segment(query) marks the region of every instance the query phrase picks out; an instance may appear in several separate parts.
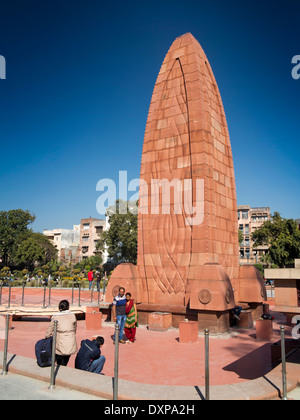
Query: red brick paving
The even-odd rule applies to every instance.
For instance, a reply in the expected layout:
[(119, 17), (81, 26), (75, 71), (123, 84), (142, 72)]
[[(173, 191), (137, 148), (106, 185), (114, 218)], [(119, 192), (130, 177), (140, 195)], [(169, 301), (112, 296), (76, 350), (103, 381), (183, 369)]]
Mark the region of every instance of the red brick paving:
[[(179, 342), (179, 329), (171, 329), (166, 332), (148, 331), (146, 327), (139, 327), (137, 333), (137, 341), (133, 344), (120, 344), (119, 378), (127, 380), (151, 384), (188, 385), (204, 385), (204, 338), (200, 336), (196, 344), (184, 344)], [(240, 382), (257, 378), (271, 371), (270, 342), (259, 341), (255, 340), (255, 329), (249, 330), (239, 330), (235, 337), (221, 339), (210, 337), (210, 385), (221, 385)], [(8, 352), (35, 359), (34, 346), (38, 339), (43, 338), (48, 325), (49, 319), (38, 319), (23, 318), (22, 321), (13, 321), (13, 328), (10, 332)], [(85, 327), (85, 321), (78, 321), (77, 341), (79, 346), (82, 339), (90, 338), (94, 335), (102, 335), (105, 339), (105, 344), (102, 352), (107, 358), (103, 373), (108, 376), (113, 376), (114, 364), (114, 347), (111, 337), (114, 331), (114, 324), (102, 322), (103, 326), (100, 331), (87, 331)], [(285, 324), (285, 317), (279, 314), (273, 314), (277, 317), (274, 322), (274, 336), (272, 342), (278, 341), (280, 337), (279, 326)], [(75, 356), (71, 356), (69, 367), (74, 367)], [(292, 327), (287, 326), (286, 329), (288, 338)], [(3, 350), (3, 340), (0, 340), (0, 349)]]

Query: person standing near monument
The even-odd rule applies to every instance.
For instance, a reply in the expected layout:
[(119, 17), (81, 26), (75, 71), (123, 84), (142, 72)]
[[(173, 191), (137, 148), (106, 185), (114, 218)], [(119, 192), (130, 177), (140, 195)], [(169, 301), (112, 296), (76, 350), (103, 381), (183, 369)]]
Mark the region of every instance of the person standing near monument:
[(97, 288), (98, 293), (100, 289), (101, 274), (102, 273), (98, 271), (96, 274)]
[(136, 305), (133, 299), (131, 299), (131, 293), (127, 292), (129, 293), (126, 293), (126, 312), (127, 316), (125, 324), (125, 334), (128, 339), (128, 343), (134, 343), (136, 334), (137, 314), (137, 310)]
[[(127, 341), (123, 340), (124, 328), (126, 320), (126, 303), (125, 288), (120, 286), (119, 290), (119, 294), (114, 298), (113, 302), (112, 311), (113, 320), (115, 323), (116, 321), (119, 326), (119, 342), (123, 344)], [(113, 339), (113, 340), (115, 344), (115, 335)]]
[(94, 278), (94, 274), (92, 270), (91, 269), (88, 273), (89, 289), (90, 290), (92, 286), (92, 283)]

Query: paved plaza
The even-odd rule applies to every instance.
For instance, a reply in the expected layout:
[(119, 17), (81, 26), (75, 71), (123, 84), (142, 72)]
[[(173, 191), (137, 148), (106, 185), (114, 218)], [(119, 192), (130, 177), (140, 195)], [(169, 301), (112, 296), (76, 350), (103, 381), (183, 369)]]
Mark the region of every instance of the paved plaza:
[[(120, 344), (119, 365), (119, 378), (121, 382), (135, 384), (140, 392), (144, 386), (148, 390), (144, 397), (152, 399), (149, 387), (153, 386), (153, 398), (157, 397), (155, 392), (161, 388), (163, 393), (172, 388), (172, 393), (165, 394), (171, 399), (180, 399), (180, 394), (176, 396), (176, 392), (181, 389), (188, 391), (187, 398), (203, 399), (205, 382), (204, 337), (199, 333), (198, 343), (190, 344), (179, 343), (179, 329), (173, 328), (165, 332), (149, 331), (146, 326), (140, 326), (137, 331), (137, 341), (133, 344)], [(222, 399), (219, 393), (220, 389), (229, 390), (228, 386), (242, 386), (249, 385), (272, 373), (271, 356), (271, 344), (280, 340), (280, 325), (284, 325), (287, 339), (291, 337), (291, 326), (285, 325), (285, 317), (280, 314), (274, 312), (274, 334), (271, 342), (256, 340), (255, 329), (249, 329), (231, 330), (229, 334), (210, 337), (210, 386), (218, 391), (216, 398)], [(43, 338), (49, 323), (49, 318), (35, 317), (24, 317), (18, 321), (13, 321), (9, 336), (8, 352), (11, 356), (11, 369), (21, 356), (23, 363), (28, 360), (32, 370), (37, 373), (34, 378), (42, 374), (42, 380), (48, 382), (46, 370), (38, 367), (35, 360), (34, 348), (36, 341)], [(101, 335), (106, 340), (101, 352), (106, 356), (106, 361), (101, 378), (95, 378), (94, 374), (78, 371), (74, 368), (75, 354), (70, 359), (67, 370), (75, 378), (71, 380), (80, 383), (82, 375), (88, 374), (88, 383), (91, 378), (101, 381), (102, 391), (95, 395), (104, 398), (110, 398), (111, 385), (114, 374), (114, 347), (112, 339), (114, 331), (114, 322), (102, 322), (102, 328), (97, 331), (86, 331), (85, 320), (78, 320), (77, 339), (78, 347), (82, 339), (91, 338), (95, 335)], [(33, 398), (43, 398), (46, 385), (44, 384)], [(129, 389), (122, 393), (127, 398), (134, 398)], [(8, 380), (5, 387), (8, 399), (11, 395)], [(4, 340), (0, 340), (0, 351), (2, 351)], [(89, 398), (89, 394), (83, 394), (82, 399)], [(62, 399), (68, 399), (67, 393)], [(243, 399), (247, 399), (247, 395), (242, 395)], [(272, 301), (268, 301), (273, 309)], [(299, 395), (294, 391), (294, 396)], [(85, 392), (89, 392), (88, 386)]]

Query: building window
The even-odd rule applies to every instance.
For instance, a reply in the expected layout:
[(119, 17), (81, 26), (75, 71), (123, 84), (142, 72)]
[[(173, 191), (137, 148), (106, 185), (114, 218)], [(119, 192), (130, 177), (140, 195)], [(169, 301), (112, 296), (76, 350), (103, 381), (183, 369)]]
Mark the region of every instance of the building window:
[(248, 211), (242, 211), (242, 219), (248, 219)]
[(87, 246), (83, 246), (82, 249), (82, 253), (84, 253), (84, 254), (88, 252), (89, 247)]
[(88, 236), (83, 236), (82, 239), (83, 242), (88, 242), (89, 240), (89, 236), (87, 235)]
[(83, 229), (86, 230), (88, 230), (90, 225), (89, 223), (84, 223), (83, 225)]
[(103, 232), (103, 226), (96, 226), (96, 233), (99, 234)]
[(246, 235), (249, 235), (249, 225), (245, 225), (245, 230), (244, 231)]

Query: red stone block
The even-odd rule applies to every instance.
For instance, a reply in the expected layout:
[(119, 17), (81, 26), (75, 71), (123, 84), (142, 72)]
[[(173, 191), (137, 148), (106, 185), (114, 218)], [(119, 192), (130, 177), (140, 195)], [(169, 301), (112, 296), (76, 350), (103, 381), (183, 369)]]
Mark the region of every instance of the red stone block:
[(86, 315), (85, 324), (86, 322), (86, 329), (91, 331), (96, 330), (100, 330), (102, 327), (102, 313), (98, 311), (91, 312), (87, 312)]
[(148, 329), (154, 331), (167, 331), (172, 325), (172, 315), (171, 313), (163, 312), (154, 312), (149, 314), (148, 323)]
[(271, 341), (273, 337), (273, 324), (272, 320), (257, 320), (256, 323), (256, 339), (261, 340), (267, 341)]
[(253, 322), (252, 311), (250, 310), (242, 310), (239, 316), (240, 319), (238, 323), (239, 327), (242, 328), (248, 329), (253, 327)]
[(194, 321), (181, 321), (183, 322), (179, 322), (179, 339), (180, 343), (196, 343), (198, 340), (198, 322)]
[(101, 311), (99, 310), (101, 309), (97, 306), (87, 306), (86, 309), (86, 313), (93, 313)]

